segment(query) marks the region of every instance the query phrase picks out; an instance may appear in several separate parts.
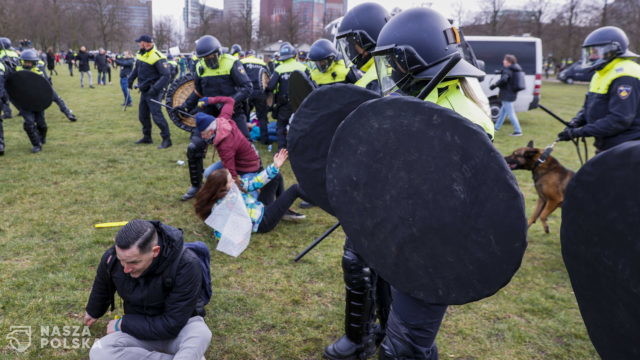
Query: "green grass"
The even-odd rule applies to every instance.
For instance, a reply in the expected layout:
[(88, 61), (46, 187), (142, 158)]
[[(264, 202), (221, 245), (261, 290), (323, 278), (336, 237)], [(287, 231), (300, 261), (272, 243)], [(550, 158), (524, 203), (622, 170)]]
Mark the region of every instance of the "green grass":
[[(68, 122), (54, 105), (46, 112), (50, 135), (42, 153), (33, 155), (20, 118), (5, 120), (6, 154), (0, 158), (0, 359), (88, 359), (88, 350), (41, 348), (37, 343), (21, 355), (11, 349), (5, 337), (12, 325), (34, 325), (34, 341), (39, 342), (39, 327), (45, 325), (79, 325), (99, 260), (104, 250), (111, 245), (117, 229), (93, 229), (95, 223), (139, 218), (156, 219), (184, 229), (186, 241), (203, 240), (214, 250), (210, 229), (194, 216), (191, 203), (178, 200), (189, 184), (187, 168), (176, 164), (176, 160), (186, 160), (187, 133), (170, 124), (174, 146), (166, 150), (156, 150), (160, 138), (154, 125), (154, 146), (137, 146), (132, 143), (141, 136), (136, 108), (122, 112), (119, 84), (91, 89), (79, 87), (77, 76), (72, 78), (61, 66), (59, 76), (54, 76), (54, 86), (80, 119), (77, 123)], [(210, 359), (319, 359), (324, 346), (342, 334), (344, 294), (340, 264), (344, 234), (338, 230), (296, 265), (291, 259), (315, 237), (334, 223), (335, 219), (317, 209), (304, 210), (308, 219), (301, 223), (282, 222), (271, 234), (253, 235), (249, 248), (237, 259), (212, 251), (213, 297), (206, 320), (213, 333), (213, 340), (206, 356)], [(483, 359), (597, 359), (584, 328), (561, 257), (559, 241), (560, 210), (549, 218), (551, 234), (545, 235), (538, 223), (529, 230), (529, 244), (523, 264), (511, 283), (493, 297), (467, 305), (450, 307), (438, 337), (441, 359)], [(519, 114), (525, 137), (509, 137), (509, 123), (497, 134), (496, 145), (504, 155), (534, 139), (539, 148), (551, 143), (563, 126), (540, 111)], [(568, 120), (579, 109), (586, 86), (544, 83), (542, 102)], [(525, 198), (528, 213), (533, 209), (536, 197), (529, 171), (516, 173)], [(579, 164), (572, 145), (560, 142), (553, 154), (566, 166), (575, 170)], [(95, 338), (104, 335), (107, 320), (114, 314), (108, 314), (90, 329)], [(287, 164), (283, 173), (288, 184), (296, 181)], [(271, 156), (262, 145), (258, 145), (264, 160), (269, 163)]]

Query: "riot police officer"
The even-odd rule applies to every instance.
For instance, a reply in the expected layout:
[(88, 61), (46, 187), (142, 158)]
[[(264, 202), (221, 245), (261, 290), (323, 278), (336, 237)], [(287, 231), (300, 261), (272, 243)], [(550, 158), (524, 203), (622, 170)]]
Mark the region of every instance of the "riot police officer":
[(311, 78), (317, 85), (321, 86), (338, 83), (354, 83), (358, 80), (360, 76), (357, 69), (346, 67), (343, 60), (338, 59), (338, 52), (332, 43), (326, 39), (319, 39), (314, 42), (311, 47), (309, 53), (309, 59), (314, 62), (315, 66), (311, 73)]
[[(20, 57), (16, 51), (12, 48), (12, 44), (10, 39), (3, 36), (0, 40), (0, 62), (4, 62), (5, 72), (8, 73), (14, 71), (17, 66), (20, 65)], [(2, 118), (8, 119), (12, 117), (12, 113), (8, 98), (6, 95), (0, 96), (0, 101), (1, 109), (3, 113), (1, 117)]]
[(233, 44), (229, 50), (229, 54), (230, 54), (236, 58), (239, 59), (241, 58), (242, 48), (239, 44)]
[(354, 84), (376, 92), (379, 91), (378, 77), (371, 52), (376, 46), (376, 42), (380, 31), (390, 18), (389, 13), (381, 5), (374, 3), (365, 3), (357, 6), (347, 12), (340, 25), (336, 36), (338, 47), (347, 66), (357, 68), (365, 74)]
[[(396, 90), (400, 95), (413, 96), (420, 95), (430, 80), (444, 67), (447, 59), (460, 52), (461, 34), (440, 14), (424, 7), (406, 10), (392, 18), (384, 27), (379, 34), (376, 47), (372, 52), (377, 69), (381, 91), (384, 96)], [(380, 359), (404, 359), (437, 360), (438, 354), (435, 339), (447, 307), (445, 304), (430, 304), (391, 287), (392, 304), (386, 328), (386, 335), (381, 344)], [(479, 125), (489, 136), (493, 138), (493, 125), (489, 116), (482, 108), (481, 102), (475, 98), (478, 94), (467, 95), (471, 88), (466, 85), (466, 78), (477, 78), (485, 74), (463, 58), (450, 72), (445, 79), (430, 93), (423, 99), (455, 111), (473, 123)]]
[(595, 137), (594, 144), (598, 151), (603, 151), (627, 141), (640, 139), (640, 66), (631, 59), (640, 57), (628, 49), (629, 41), (624, 31), (614, 26), (606, 26), (595, 30), (586, 37), (582, 46), (583, 50), (582, 62), (583, 66), (595, 69), (583, 107), (567, 128), (558, 134), (558, 140), (565, 141), (579, 137)]
[(250, 113), (251, 109), (255, 108), (260, 127), (260, 141), (264, 144), (268, 144), (268, 108), (266, 102), (266, 94), (265, 94), (261, 84), (261, 77), (263, 73), (270, 75), (268, 67), (266, 63), (255, 56), (255, 51), (251, 50), (247, 50), (245, 58), (239, 59), (244, 66), (248, 76), (252, 82), (253, 90), (249, 99), (249, 103), (247, 113)]
[[(361, 359), (371, 356), (375, 351), (375, 345), (384, 335), (391, 300), (389, 284), (376, 274), (356, 252), (348, 237), (345, 242), (342, 260), (345, 288), (345, 335), (325, 348), (324, 357), (332, 360), (353, 359)], [(377, 75), (371, 53), (376, 45), (376, 41), (381, 30), (391, 17), (381, 5), (373, 3), (364, 3), (353, 8), (346, 13), (338, 29), (337, 38), (342, 57), (349, 66), (365, 72), (364, 76), (357, 81), (355, 85), (379, 92)], [(376, 310), (380, 324), (375, 327)]]
[(166, 120), (163, 115), (159, 104), (152, 102), (151, 100), (159, 101), (163, 95), (164, 89), (168, 84), (171, 76), (169, 66), (164, 55), (155, 48), (152, 37), (148, 35), (143, 35), (134, 41), (140, 44), (140, 49), (136, 57), (136, 62), (133, 70), (128, 78), (128, 88), (133, 89), (133, 82), (137, 79), (141, 95), (138, 115), (142, 128), (143, 137), (136, 142), (136, 144), (148, 144), (152, 143), (151, 130), (151, 117), (160, 130), (160, 134), (163, 140), (157, 149), (163, 149), (171, 146), (170, 131)]
[[(46, 136), (48, 128), (45, 119), (45, 111), (30, 111), (23, 109), (18, 109), (24, 120), (23, 124), (23, 128), (27, 134), (32, 145), (32, 153), (36, 153), (42, 151), (42, 146), (46, 141)], [(32, 49), (27, 49), (22, 52), (21, 57), (21, 65), (17, 66), (15, 71), (20, 71), (24, 70), (33, 72), (46, 78), (46, 76), (43, 68), (38, 67), (39, 58), (36, 51)]]
[(300, 71), (310, 76), (308, 69), (302, 64), (296, 61), (296, 49), (289, 43), (286, 42), (281, 45), (278, 58), (280, 63), (275, 69), (271, 77), (266, 90), (266, 94), (274, 93), (274, 107), (273, 114), (277, 121), (277, 136), (279, 149), (286, 148), (286, 135), (290, 117), (293, 113), (292, 109), (289, 103), (288, 88), (288, 81), (290, 74), (294, 71)]
[[(235, 104), (233, 118), (238, 128), (246, 138), (250, 137), (247, 129), (245, 112), (242, 104), (252, 93), (252, 84), (242, 63), (237, 59), (229, 54), (222, 54), (221, 45), (216, 37), (209, 35), (205, 35), (196, 41), (196, 53), (199, 59), (195, 72), (195, 90), (180, 107), (184, 112), (195, 108), (200, 98), (222, 96), (233, 97)], [(203, 165), (203, 159), (205, 155), (206, 145), (196, 128), (192, 133), (187, 153), (191, 186), (181, 199), (187, 200), (195, 196), (202, 183)], [(218, 117), (219, 111), (215, 105), (205, 105), (204, 111)]]

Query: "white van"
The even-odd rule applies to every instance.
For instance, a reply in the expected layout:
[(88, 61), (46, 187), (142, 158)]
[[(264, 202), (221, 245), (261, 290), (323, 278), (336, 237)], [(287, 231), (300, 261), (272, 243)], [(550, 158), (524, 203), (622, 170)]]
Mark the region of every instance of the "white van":
[(542, 72), (542, 47), (540, 38), (530, 37), (500, 36), (469, 36), (465, 35), (465, 39), (471, 47), (477, 59), (484, 62), (484, 70), (487, 75), (481, 83), (482, 89), (489, 99), (492, 116), (495, 121), (500, 108), (500, 102), (498, 98), (498, 88), (490, 91), (489, 86), (500, 78), (500, 72), (504, 55), (509, 54), (515, 55), (525, 74), (526, 88), (519, 92), (515, 105), (516, 112), (523, 112), (536, 108), (540, 99)]

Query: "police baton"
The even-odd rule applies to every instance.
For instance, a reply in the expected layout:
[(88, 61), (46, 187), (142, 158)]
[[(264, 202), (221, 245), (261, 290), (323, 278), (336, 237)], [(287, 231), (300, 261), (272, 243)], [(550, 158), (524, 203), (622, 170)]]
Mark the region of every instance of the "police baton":
[[(588, 150), (588, 146), (584, 137), (582, 137), (581, 140), (583, 144), (584, 148), (584, 153), (585, 157), (583, 162), (582, 153), (579, 146), (580, 140), (576, 139), (571, 139), (571, 142), (574, 144), (581, 166), (589, 159)], [(549, 115), (563, 124), (568, 127), (570, 127), (570, 123), (564, 120), (554, 113), (551, 110), (540, 104), (538, 104), (538, 107)]]
[(195, 116), (183, 111), (179, 110), (174, 107), (172, 107), (162, 103), (161, 102), (154, 99), (150, 99), (150, 101), (160, 105), (172, 111), (174, 111), (184, 116), (194, 118), (195, 120)]
[(316, 239), (306, 248), (295, 257), (294, 262), (298, 262), (300, 260), (310, 251), (326, 238), (334, 231), (340, 226), (340, 222), (337, 222), (337, 223), (327, 230), (321, 236)]

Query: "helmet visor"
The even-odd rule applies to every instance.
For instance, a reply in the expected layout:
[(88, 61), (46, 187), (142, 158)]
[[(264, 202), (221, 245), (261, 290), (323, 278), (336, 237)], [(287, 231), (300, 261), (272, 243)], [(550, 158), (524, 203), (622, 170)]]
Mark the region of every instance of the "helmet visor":
[(337, 40), (338, 49), (342, 55), (346, 65), (349, 67), (353, 66), (360, 67), (370, 59), (368, 52), (374, 47), (375, 43), (364, 31), (352, 31), (341, 35), (338, 35)]
[(610, 44), (587, 46), (582, 48), (582, 54), (581, 63), (582, 67), (586, 68), (593, 67), (598, 65), (609, 61), (616, 57), (619, 51), (619, 47), (615, 42)]
[(374, 60), (377, 72), (380, 90), (382, 97), (398, 91), (410, 82), (412, 78), (411, 74), (397, 62), (393, 56), (388, 54), (386, 55), (375, 55)]

